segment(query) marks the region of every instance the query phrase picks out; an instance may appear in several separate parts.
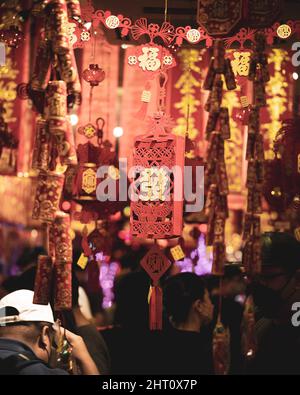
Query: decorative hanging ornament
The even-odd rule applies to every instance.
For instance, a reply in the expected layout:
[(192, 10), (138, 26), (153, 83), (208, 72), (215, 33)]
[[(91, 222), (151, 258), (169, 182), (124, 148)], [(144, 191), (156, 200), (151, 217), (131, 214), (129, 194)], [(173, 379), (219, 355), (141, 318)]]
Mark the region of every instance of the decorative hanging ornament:
[(287, 24), (283, 24), (279, 26), (276, 31), (279, 38), (286, 39), (291, 35), (292, 31), (291, 27)]
[(162, 290), (159, 286), (159, 281), (162, 276), (168, 269), (172, 265), (169, 261), (159, 248), (157, 244), (155, 244), (151, 249), (145, 256), (140, 263), (151, 279), (154, 285), (150, 286), (148, 299), (149, 303), (149, 318), (150, 330), (162, 330)]
[(248, 5), (248, 9), (246, 17), (247, 17), (247, 22), (248, 26), (258, 29), (267, 27), (277, 20), (276, 19), (280, 14), (283, 4), (283, 0), (247, 0)]
[(128, 49), (127, 54), (127, 61), (130, 66), (137, 68), (147, 73), (150, 78), (156, 73), (165, 71), (176, 66), (176, 62), (175, 58), (168, 49), (159, 45), (152, 43), (141, 45), (134, 47), (134, 46)]
[(245, 358), (249, 360), (255, 357), (257, 349), (257, 342), (255, 330), (255, 321), (254, 304), (252, 296), (248, 296), (246, 300), (244, 309), (242, 325), (241, 324), (242, 334), (242, 338), (241, 342), (242, 348), (242, 352)]
[[(127, 205), (127, 200), (120, 202), (119, 195), (119, 185), (121, 173), (118, 167), (116, 152), (113, 149), (110, 140), (103, 140), (103, 130), (105, 123), (102, 117), (96, 119), (96, 125), (89, 123), (83, 127), (79, 127), (78, 132), (83, 135), (89, 140), (96, 136), (98, 145), (94, 145), (89, 141), (84, 144), (79, 144), (77, 151), (79, 165), (74, 179), (73, 194), (73, 199), (83, 207), (81, 213), (76, 213), (76, 218), (85, 223), (94, 220), (105, 218), (110, 215), (115, 213), (123, 208)], [(116, 200), (110, 200), (106, 195), (105, 186), (103, 190), (99, 187), (98, 196), (97, 193), (97, 187), (103, 182), (109, 184), (114, 184), (114, 190), (116, 193)], [(102, 167), (103, 170), (97, 174), (97, 170)], [(127, 176), (122, 173), (123, 177)]]
[(229, 328), (225, 328), (221, 321), (219, 313), (217, 322), (213, 332), (213, 356), (214, 368), (215, 374), (220, 375), (227, 375), (229, 371), (230, 367), (230, 333)]
[(32, 218), (40, 220), (44, 222), (53, 222), (55, 218), (55, 214), (58, 209), (63, 187), (64, 180), (64, 176), (60, 174), (53, 172), (45, 172), (41, 171), (38, 177), (37, 186), (33, 210)]
[(40, 255), (38, 257), (37, 270), (35, 278), (33, 303), (36, 304), (46, 305), (51, 302), (52, 275), (53, 271), (53, 265), (52, 256)]
[(105, 71), (101, 68), (100, 68), (98, 64), (91, 64), (90, 63), (89, 68), (84, 70), (82, 75), (84, 80), (89, 83), (91, 87), (98, 86), (105, 78)]
[(54, 297), (54, 311), (70, 310), (72, 307), (72, 250), (71, 227), (70, 215), (62, 212), (57, 212), (54, 220), (49, 229), (49, 242), (51, 239), (52, 247), (51, 246), (54, 262), (54, 276), (55, 280)]
[(186, 37), (187, 41), (193, 44), (194, 44), (198, 43), (201, 39), (201, 34), (199, 30), (200, 29), (189, 29), (186, 33)]
[(110, 15), (105, 19), (105, 23), (108, 28), (111, 29), (115, 29), (119, 27), (120, 23), (120, 21), (118, 17), (114, 15)]
[(198, 0), (197, 19), (198, 24), (204, 28), (211, 36), (215, 37), (222, 36), (227, 36), (231, 34), (241, 20), (243, 15), (243, 0)]
[[(143, 135), (137, 136), (134, 143), (133, 162), (135, 172), (131, 186), (132, 197), (131, 198), (131, 229), (132, 235), (136, 237), (161, 238), (168, 238), (181, 235), (182, 229), (183, 207), (183, 201), (182, 192), (183, 182), (182, 177), (184, 164), (185, 138), (166, 132), (169, 125), (169, 119), (161, 113), (157, 113), (149, 120), (147, 132)], [(175, 167), (181, 169), (181, 174), (176, 173)]]

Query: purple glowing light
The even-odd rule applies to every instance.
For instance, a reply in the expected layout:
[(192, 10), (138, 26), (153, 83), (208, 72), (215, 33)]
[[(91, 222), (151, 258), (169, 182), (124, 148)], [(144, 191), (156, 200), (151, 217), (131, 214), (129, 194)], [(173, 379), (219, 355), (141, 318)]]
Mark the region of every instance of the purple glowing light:
[(208, 255), (206, 248), (205, 238), (202, 233), (198, 239), (198, 244), (196, 249), (192, 250), (189, 257), (185, 257), (183, 261), (177, 261), (176, 264), (181, 270), (181, 272), (193, 272), (199, 275), (211, 274), (213, 256), (211, 251)]

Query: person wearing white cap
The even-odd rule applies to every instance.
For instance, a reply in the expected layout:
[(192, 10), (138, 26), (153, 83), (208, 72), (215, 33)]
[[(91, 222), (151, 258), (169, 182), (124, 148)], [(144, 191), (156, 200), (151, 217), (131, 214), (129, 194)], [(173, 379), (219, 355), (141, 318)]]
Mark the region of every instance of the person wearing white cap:
[[(59, 375), (68, 374), (65, 370), (51, 368), (49, 364), (53, 355), (55, 332), (53, 312), (49, 304), (45, 305), (33, 304), (33, 291), (27, 290), (18, 290), (7, 295), (0, 300), (0, 375), (6, 374), (29, 375)], [(82, 374), (91, 375), (98, 375), (99, 372), (94, 362), (88, 352), (84, 342), (81, 337), (74, 334), (69, 331), (64, 330), (66, 337), (72, 348), (72, 354), (77, 361), (81, 369)]]

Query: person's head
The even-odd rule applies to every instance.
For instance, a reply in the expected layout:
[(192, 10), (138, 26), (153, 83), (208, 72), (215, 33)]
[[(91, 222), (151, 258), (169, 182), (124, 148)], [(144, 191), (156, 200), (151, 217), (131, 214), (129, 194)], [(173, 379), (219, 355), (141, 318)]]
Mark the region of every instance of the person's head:
[(169, 278), (166, 282), (164, 289), (164, 304), (167, 316), (173, 325), (179, 329), (195, 330), (200, 331), (201, 326), (204, 324), (208, 324), (213, 318), (213, 306), (204, 282), (200, 277), (193, 273), (181, 273)]
[(238, 295), (241, 294), (245, 293), (246, 289), (246, 283), (243, 276), (242, 272), (238, 264), (230, 263), (225, 265), (224, 271), (224, 275), (222, 281), (222, 294), (223, 296), (233, 298)]
[[(285, 300), (291, 289), (295, 289), (295, 284), (291, 281), (295, 276), (300, 260), (300, 245), (295, 238), (287, 233), (271, 232), (263, 234), (261, 238), (262, 256), (262, 265), (261, 272), (248, 287), (248, 292), (252, 294), (258, 312), (265, 317), (278, 319), (285, 306)], [(288, 308), (290, 314), (290, 305)]]
[(54, 331), (52, 327), (54, 320), (52, 311), (50, 305), (41, 305), (33, 304), (33, 291), (27, 290), (18, 290), (7, 295), (0, 300), (0, 338), (6, 338), (19, 341), (30, 347), (37, 357), (48, 363), (50, 360), (54, 335)]
[(287, 233), (273, 232), (268, 232), (263, 235), (261, 240), (262, 250), (262, 269), (259, 278), (260, 283), (269, 288), (275, 291), (280, 291), (295, 274), (300, 267), (300, 244), (294, 237)]

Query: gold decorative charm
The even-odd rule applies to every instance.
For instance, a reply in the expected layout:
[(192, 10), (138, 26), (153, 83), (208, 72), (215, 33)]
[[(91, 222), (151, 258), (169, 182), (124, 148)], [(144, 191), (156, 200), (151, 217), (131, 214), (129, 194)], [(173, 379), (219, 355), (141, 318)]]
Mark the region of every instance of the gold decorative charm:
[(278, 37), (283, 38), (281, 39), (285, 39), (287, 38), (291, 35), (292, 31), (290, 26), (286, 24), (281, 24), (277, 29), (277, 33)]
[(83, 172), (82, 185), (82, 189), (88, 194), (90, 194), (96, 190), (96, 171), (91, 168), (89, 168)]

